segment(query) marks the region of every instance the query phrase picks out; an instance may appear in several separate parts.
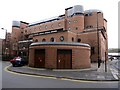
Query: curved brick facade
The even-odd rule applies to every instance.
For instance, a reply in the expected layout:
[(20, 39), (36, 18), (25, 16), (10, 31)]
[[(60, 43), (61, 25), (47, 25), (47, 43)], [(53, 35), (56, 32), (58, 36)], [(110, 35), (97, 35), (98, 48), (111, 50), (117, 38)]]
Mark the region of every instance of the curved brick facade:
[[(60, 69), (75, 69), (86, 68), (90, 68), (91, 63), (90, 60), (90, 49), (89, 45), (83, 44), (81, 46), (81, 43), (65, 43), (65, 44), (49, 42), (50, 43), (42, 43), (35, 45), (31, 45), (29, 49), (29, 66), (34, 67), (39, 67), (44, 66), (41, 68), (57, 69), (55, 68)], [(43, 55), (41, 56), (39, 52), (43, 51), (41, 52), (45, 51), (44, 52), (45, 55)], [(36, 57), (37, 54), (40, 57)], [(39, 64), (41, 63), (45, 64), (43, 65)], [(38, 53), (35, 52), (39, 51), (38, 52)], [(44, 59), (44, 61), (41, 60)], [(61, 58), (61, 62), (60, 60)], [(45, 58), (42, 58), (43, 57)], [(40, 65), (42, 66), (39, 66)]]

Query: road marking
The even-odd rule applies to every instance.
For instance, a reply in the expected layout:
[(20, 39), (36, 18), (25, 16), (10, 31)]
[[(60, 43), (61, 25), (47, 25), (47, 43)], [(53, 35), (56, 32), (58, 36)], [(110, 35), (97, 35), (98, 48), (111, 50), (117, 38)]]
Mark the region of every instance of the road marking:
[[(60, 79), (63, 80), (64, 80), (76, 82), (82, 83), (80, 82), (89, 83), (97, 83), (97, 81), (89, 81), (85, 80), (87, 81), (83, 80), (76, 80), (64, 78)], [(102, 81), (102, 83), (103, 83), (103, 82)]]
[(32, 75), (28, 74), (30, 75), (26, 74), (19, 73), (12, 71), (8, 70), (8, 69), (11, 65), (11, 64), (7, 66), (4, 68), (4, 71), (8, 72), (12, 74), (19, 75), (32, 77), (41, 78), (47, 78), (61, 80), (65, 80), (74, 82), (83, 83), (81, 82), (88, 83), (104, 83), (102, 82), (107, 83), (118, 83), (118, 81), (111, 81), (113, 82), (109, 81), (91, 81), (87, 80), (89, 81), (85, 80), (77, 80), (65, 78), (59, 78), (51, 76), (44, 76), (40, 75), (42, 76), (38, 75), (40, 76), (36, 75)]
[(65, 80), (74, 82), (83, 83), (81, 82), (88, 83), (118, 83), (118, 81), (93, 81), (81, 80), (77, 80), (71, 79), (63, 78), (60, 80)]
[(33, 75), (24, 74), (11, 71), (8, 70), (8, 68), (12, 65), (10, 65), (6, 67), (5, 66), (4, 71), (8, 72), (12, 74), (20, 75), (27, 76), (37, 77), (44, 78), (50, 78), (55, 79), (57, 78), (53, 77), (48, 76), (50, 77), (45, 76), (41, 76)]
[(110, 68), (112, 74), (115, 79), (118, 79), (118, 76), (117, 78), (118, 74), (118, 71), (114, 69)]

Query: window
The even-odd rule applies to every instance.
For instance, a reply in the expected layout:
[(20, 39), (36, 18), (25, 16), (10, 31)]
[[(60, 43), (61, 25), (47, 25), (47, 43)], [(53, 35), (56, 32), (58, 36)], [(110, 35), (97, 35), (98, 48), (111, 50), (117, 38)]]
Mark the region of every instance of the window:
[(25, 28), (20, 28), (23, 29)]
[(64, 36), (61, 36), (60, 39), (60, 41), (64, 41)]
[(25, 30), (25, 33), (27, 33), (27, 30)]
[(61, 23), (58, 23), (59, 28), (61, 25)]
[(47, 29), (48, 28), (46, 24), (45, 29)]
[(55, 39), (53, 37), (49, 40), (52, 42), (55, 42)]
[(77, 42), (81, 42), (81, 41), (80, 37), (77, 41)]
[(75, 30), (78, 30), (78, 27), (76, 27)]
[(72, 23), (70, 22), (72, 21), (68, 21), (68, 24)]
[(39, 30), (41, 30), (41, 26), (40, 25)]
[(91, 26), (90, 24), (90, 28), (93, 28), (92, 24)]
[(74, 19), (74, 23), (77, 23), (79, 21), (75, 20)]
[(82, 13), (74, 13), (73, 16), (76, 15), (85, 15)]
[(91, 25), (87, 26), (85, 27), (87, 28), (93, 28), (93, 26)]
[(74, 38), (72, 36), (72, 42), (74, 42)]
[(71, 30), (70, 26), (68, 29), (69, 30)]
[(38, 42), (38, 39), (36, 39), (35, 42)]
[(53, 24), (51, 24), (52, 29), (53, 28)]
[(94, 54), (95, 54), (95, 47), (91, 47), (91, 55)]
[(36, 30), (36, 28), (33, 29)]
[(86, 14), (84, 15), (86, 16), (92, 16), (92, 13), (88, 13)]
[(46, 42), (46, 39), (43, 39), (42, 42)]

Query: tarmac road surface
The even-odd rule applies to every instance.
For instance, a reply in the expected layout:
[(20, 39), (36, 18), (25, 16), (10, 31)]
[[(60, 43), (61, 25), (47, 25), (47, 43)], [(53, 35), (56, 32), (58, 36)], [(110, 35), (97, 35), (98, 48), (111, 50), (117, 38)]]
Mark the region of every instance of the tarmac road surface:
[(0, 61), (1, 64), (2, 62), (2, 88), (118, 88), (118, 82), (114, 81), (113, 82), (109, 81), (110, 82), (106, 81), (108, 82), (92, 81), (77, 81), (67, 80), (63, 79), (65, 80), (53, 78), (39, 77), (37, 77), (33, 75), (33, 76), (17, 74), (11, 73), (7, 71), (5, 71), (5, 67), (9, 65), (10, 63), (8, 62)]

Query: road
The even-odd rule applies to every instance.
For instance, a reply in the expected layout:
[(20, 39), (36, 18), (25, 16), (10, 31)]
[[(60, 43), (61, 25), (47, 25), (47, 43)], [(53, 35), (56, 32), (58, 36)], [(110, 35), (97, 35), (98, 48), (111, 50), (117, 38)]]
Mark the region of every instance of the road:
[(119, 71), (120, 71), (120, 65), (119, 67), (120, 61), (120, 60), (116, 59), (117, 60), (113, 60), (113, 64), (115, 68)]
[(120, 60), (116, 59), (113, 59), (112, 62), (111, 60), (109, 64), (111, 68), (110, 69), (114, 77), (114, 78), (119, 79), (120, 77), (120, 68), (119, 63), (120, 65)]
[(2, 88), (118, 88), (118, 82), (113, 81), (115, 82), (110, 81), (112, 82), (102, 82), (98, 81), (100, 82), (94, 81), (79, 81), (79, 82), (77, 81), (63, 80), (52, 78), (39, 77), (31, 76), (16, 74), (5, 71), (4, 68), (10, 64), (9, 62), (4, 62), (0, 61), (1, 64), (2, 62)]

